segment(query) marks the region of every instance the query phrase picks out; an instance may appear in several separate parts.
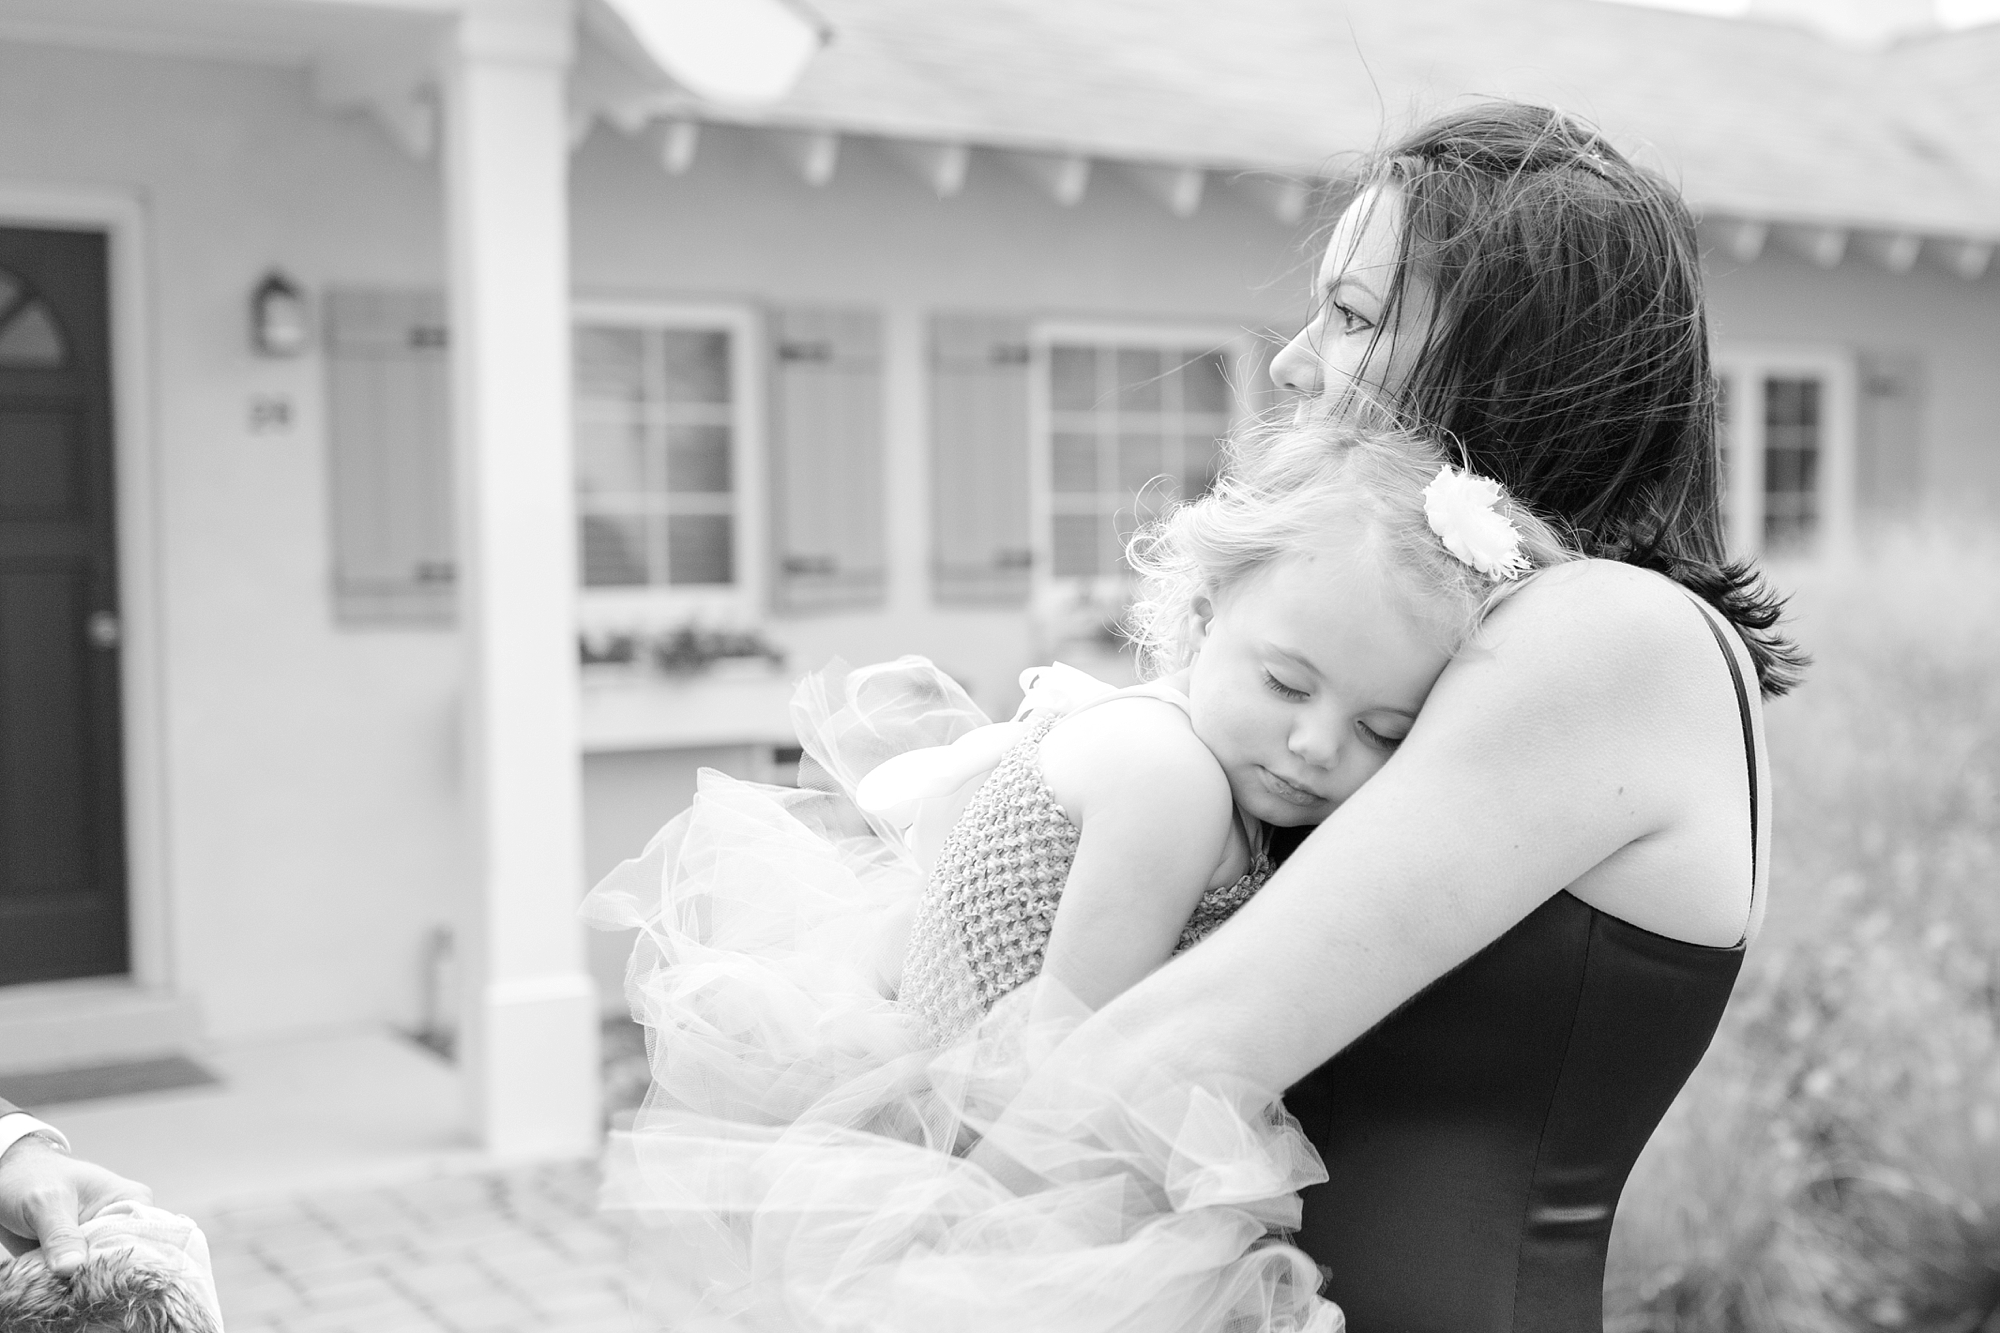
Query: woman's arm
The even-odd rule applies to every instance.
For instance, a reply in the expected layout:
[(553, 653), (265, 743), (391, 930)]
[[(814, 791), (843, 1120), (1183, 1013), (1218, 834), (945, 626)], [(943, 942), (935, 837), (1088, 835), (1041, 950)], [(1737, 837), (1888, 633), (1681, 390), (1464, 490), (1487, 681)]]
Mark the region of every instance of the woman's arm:
[(1604, 561), (1551, 570), (1497, 610), (1477, 643), (1445, 670), (1400, 752), (1298, 849), (1261, 893), (1204, 944), (1152, 974), (1096, 1014), (1077, 1035), (1075, 1058), (1238, 1076), (1275, 1091), (1289, 1086), (1561, 890), (1627, 847), (1673, 837), (1734, 765), (1740, 789), (1741, 744), (1719, 756), (1718, 687), (1735, 719), (1724, 667), (1695, 607), (1666, 580)]
[(1060, 898), (1043, 969), (1092, 1009), (1101, 1006), (1165, 962), (1227, 849), (1233, 810), (1226, 775), (1174, 706), (1157, 700), (1138, 698), (1105, 703), (1059, 725), (1043, 741), (1041, 758), (1044, 781), (1080, 831), (1079, 845)]

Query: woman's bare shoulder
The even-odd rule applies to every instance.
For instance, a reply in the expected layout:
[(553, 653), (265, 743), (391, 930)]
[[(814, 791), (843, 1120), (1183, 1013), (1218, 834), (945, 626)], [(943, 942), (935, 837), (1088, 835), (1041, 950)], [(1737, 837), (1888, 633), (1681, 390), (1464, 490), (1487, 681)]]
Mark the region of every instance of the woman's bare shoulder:
[(1501, 693), (1524, 691), (1573, 709), (1596, 701), (1626, 710), (1650, 700), (1666, 705), (1678, 698), (1691, 680), (1708, 674), (1691, 668), (1712, 661), (1717, 651), (1702, 611), (1691, 594), (1659, 574), (1609, 560), (1584, 560), (1546, 570), (1496, 608), (1454, 668)]
[(1576, 618), (1576, 629), (1609, 631), (1623, 637), (1652, 627), (1673, 636), (1701, 626), (1699, 618), (1691, 618), (1693, 595), (1661, 574), (1613, 560), (1586, 558), (1541, 571), (1502, 605), (1495, 615), (1532, 613)]

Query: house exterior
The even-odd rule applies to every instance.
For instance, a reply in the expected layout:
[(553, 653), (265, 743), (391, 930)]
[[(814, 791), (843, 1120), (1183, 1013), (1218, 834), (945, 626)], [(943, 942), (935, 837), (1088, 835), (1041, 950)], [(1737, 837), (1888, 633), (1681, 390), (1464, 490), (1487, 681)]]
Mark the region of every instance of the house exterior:
[[(699, 766), (779, 777), (789, 756), (788, 682), (824, 661), (926, 653), (1003, 712), (1020, 669), (1054, 655), (1117, 671), (1101, 625), (1118, 597), (1116, 540), (1142, 506), (1206, 483), (1218, 434), (1272, 402), (1260, 366), (1303, 317), (1318, 186), (1394, 128), (1469, 91), (1536, 97), (1585, 113), (1680, 182), (1703, 219), (1718, 361), (1728, 386), (1730, 522), (1737, 545), (1835, 559), (1871, 519), (2000, 502), (1999, 27), (1925, 33), (1862, 49), (1778, 21), (1727, 20), (1583, 0), (1249, 0), (1241, 4), (887, 0), (747, 0), (720, 26), (673, 0), (0, 0), (0, 938), (0, 1071), (359, 1025), (418, 1026), (450, 1009), (466, 1033), (470, 1128), (505, 1151), (575, 1150), (594, 1139), (593, 1025), (616, 998), (622, 940), (586, 941), (572, 914), (581, 891), (687, 801)], [(653, 647), (682, 662), (726, 654), (705, 671), (649, 668)]]

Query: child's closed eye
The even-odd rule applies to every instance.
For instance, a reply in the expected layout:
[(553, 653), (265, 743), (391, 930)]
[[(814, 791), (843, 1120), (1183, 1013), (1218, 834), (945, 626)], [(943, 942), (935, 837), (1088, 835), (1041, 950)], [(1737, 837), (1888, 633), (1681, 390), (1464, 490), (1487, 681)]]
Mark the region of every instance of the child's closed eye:
[(1303, 700), (1309, 697), (1307, 691), (1297, 689), (1281, 681), (1267, 670), (1263, 675), (1268, 688), (1281, 697), (1295, 701)]
[(1368, 744), (1386, 752), (1392, 752), (1406, 739), (1402, 736), (1390, 736), (1378, 731), (1364, 722), (1357, 721), (1354, 726)]

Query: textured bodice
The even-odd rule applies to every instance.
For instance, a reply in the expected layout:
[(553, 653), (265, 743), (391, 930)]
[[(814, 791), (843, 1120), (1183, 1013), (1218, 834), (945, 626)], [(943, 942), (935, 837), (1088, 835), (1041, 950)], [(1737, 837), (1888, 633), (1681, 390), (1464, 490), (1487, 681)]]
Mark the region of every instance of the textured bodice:
[[(935, 1043), (947, 1041), (971, 1027), (998, 999), (1040, 973), (1057, 906), (1078, 846), (1079, 832), (1045, 784), (1039, 762), (1041, 743), (1058, 718), (1043, 718), (1003, 756), (946, 837), (916, 914), (897, 997)], [(1182, 933), (1176, 952), (1188, 948), (1212, 931), (1255, 893), (1272, 872), (1268, 859), (1258, 853), (1249, 872), (1231, 884), (1206, 890)]]

